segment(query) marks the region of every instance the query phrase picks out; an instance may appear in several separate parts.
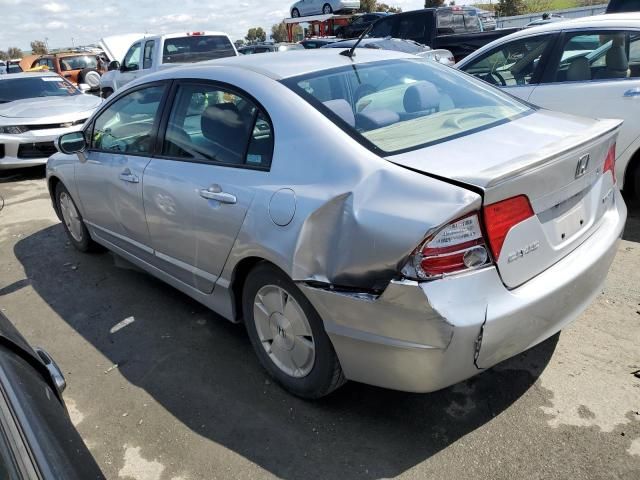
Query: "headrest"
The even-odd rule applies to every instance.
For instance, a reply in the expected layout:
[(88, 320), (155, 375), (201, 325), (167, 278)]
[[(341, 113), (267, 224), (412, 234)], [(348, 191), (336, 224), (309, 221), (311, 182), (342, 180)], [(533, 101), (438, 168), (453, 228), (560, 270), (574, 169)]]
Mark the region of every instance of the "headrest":
[(380, 128), (399, 122), (400, 119), (399, 114), (391, 110), (385, 110), (382, 109), (378, 110), (368, 110), (361, 112), (356, 115), (356, 120), (355, 122), (357, 127), (366, 131)]
[(585, 57), (578, 57), (570, 62), (567, 72), (567, 81), (580, 81), (591, 80), (591, 71), (588, 59)]
[(355, 125), (355, 120), (353, 111), (350, 105), (346, 100), (342, 99), (336, 99), (323, 102), (323, 104), (344, 121), (352, 127), (356, 126)]
[(235, 105), (230, 103), (208, 106), (203, 113), (201, 119), (201, 129), (204, 136), (209, 139), (214, 141), (218, 141), (224, 138), (230, 130), (243, 130), (246, 128)]
[(411, 113), (434, 109), (439, 107), (440, 101), (440, 96), (438, 90), (432, 83), (424, 81), (410, 86), (405, 92), (403, 100), (403, 105), (406, 112)]

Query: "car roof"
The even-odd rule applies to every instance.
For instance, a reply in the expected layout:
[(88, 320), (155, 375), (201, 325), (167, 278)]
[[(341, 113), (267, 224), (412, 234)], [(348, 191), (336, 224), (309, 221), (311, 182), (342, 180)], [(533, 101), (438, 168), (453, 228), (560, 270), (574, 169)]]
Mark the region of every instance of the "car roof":
[(17, 73), (9, 75), (4, 75), (0, 76), (0, 81), (3, 80), (15, 79), (24, 78), (29, 78), (38, 77), (36, 78), (45, 77), (58, 77), (63, 78), (54, 72), (20, 72), (22, 73)]
[(326, 49), (304, 50), (292, 50), (284, 52), (262, 54), (258, 55), (230, 57), (198, 63), (191, 66), (175, 67), (164, 71), (163, 78), (172, 78), (171, 72), (177, 73), (186, 69), (203, 68), (214, 66), (230, 66), (244, 69), (259, 73), (274, 79), (282, 79), (339, 67), (380, 61), (416, 57), (410, 54), (388, 50), (368, 49), (359, 49), (353, 58), (341, 55), (339, 50), (328, 48)]
[(607, 14), (556, 21), (552, 21), (549, 23), (524, 30), (516, 32), (506, 37), (502, 37), (502, 39), (510, 38), (515, 38), (521, 36), (527, 36), (533, 33), (551, 32), (565, 29), (580, 28), (587, 28), (636, 27), (640, 26), (640, 12), (632, 12), (634, 13)]

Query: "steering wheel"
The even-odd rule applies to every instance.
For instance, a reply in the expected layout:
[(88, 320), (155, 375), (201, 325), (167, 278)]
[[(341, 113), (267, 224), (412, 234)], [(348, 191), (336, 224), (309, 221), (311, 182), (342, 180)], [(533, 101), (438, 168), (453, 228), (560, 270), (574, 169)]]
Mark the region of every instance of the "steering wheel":
[(493, 71), (485, 75), (484, 80), (495, 85), (507, 86), (506, 82), (504, 78), (500, 73)]

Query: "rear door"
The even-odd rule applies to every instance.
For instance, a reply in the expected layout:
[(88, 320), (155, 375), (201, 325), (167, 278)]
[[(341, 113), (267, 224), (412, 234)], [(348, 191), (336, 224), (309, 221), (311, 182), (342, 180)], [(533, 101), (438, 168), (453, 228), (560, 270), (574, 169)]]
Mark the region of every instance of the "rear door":
[(143, 173), (152, 156), (155, 143), (155, 135), (160, 118), (160, 110), (167, 87), (166, 83), (146, 84), (117, 98), (95, 118), (89, 130), (91, 137), (88, 150), (84, 154), (84, 160), (76, 165), (76, 181), (85, 220), (101, 238), (141, 258), (147, 258), (151, 253), (142, 197), (142, 183)]
[(155, 255), (156, 266), (186, 284), (206, 293), (211, 292), (231, 250), (253, 198), (255, 189), (263, 187), (268, 179), (273, 147), (273, 131), (267, 114), (243, 92), (232, 90), (212, 82), (198, 81), (182, 81), (175, 86), (172, 106), (165, 116), (161, 155), (152, 159), (145, 171), (143, 192), (147, 222)]
[(640, 117), (640, 31), (630, 30), (591, 30), (565, 32), (557, 50), (553, 61), (548, 66), (543, 82), (534, 89), (528, 101), (549, 109), (594, 118), (616, 118), (625, 120), (617, 144), (617, 154), (621, 155), (638, 136), (640, 130), (637, 125)]
[(551, 34), (540, 34), (512, 40), (495, 47), (479, 57), (467, 63), (463, 63), (459, 68), (463, 71), (499, 87), (503, 88), (513, 95), (524, 100), (529, 100), (531, 94), (541, 78), (546, 60), (552, 52), (552, 48), (556, 40), (557, 35)]

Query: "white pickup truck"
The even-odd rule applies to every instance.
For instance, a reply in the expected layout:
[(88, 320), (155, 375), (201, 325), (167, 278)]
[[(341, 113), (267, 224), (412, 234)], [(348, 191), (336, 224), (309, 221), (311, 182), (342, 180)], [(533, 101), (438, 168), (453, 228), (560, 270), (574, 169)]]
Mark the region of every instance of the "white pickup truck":
[(147, 36), (134, 41), (128, 49), (121, 62), (114, 60), (108, 65), (108, 71), (101, 78), (100, 84), (101, 96), (105, 99), (122, 86), (135, 79), (162, 69), (186, 63), (192, 63), (238, 55), (237, 51), (227, 34), (220, 32), (190, 32), (188, 33), (177, 33), (154, 36)]

